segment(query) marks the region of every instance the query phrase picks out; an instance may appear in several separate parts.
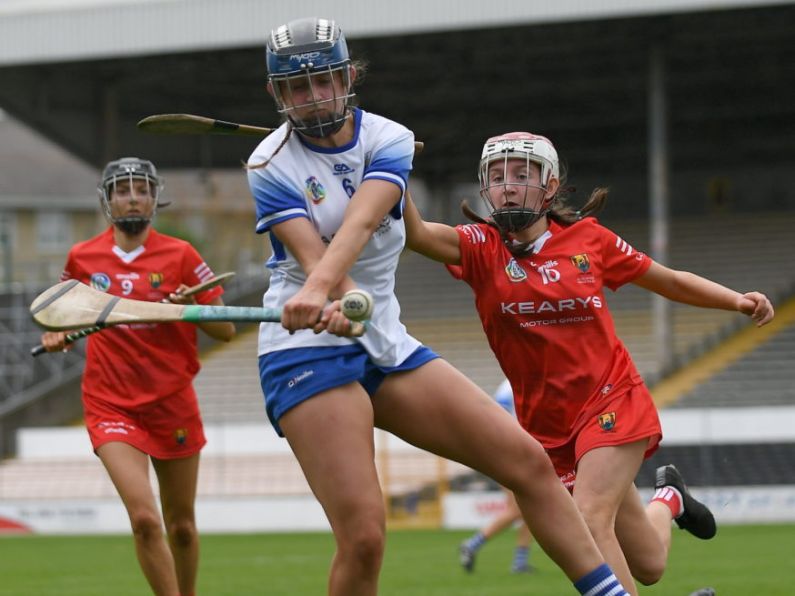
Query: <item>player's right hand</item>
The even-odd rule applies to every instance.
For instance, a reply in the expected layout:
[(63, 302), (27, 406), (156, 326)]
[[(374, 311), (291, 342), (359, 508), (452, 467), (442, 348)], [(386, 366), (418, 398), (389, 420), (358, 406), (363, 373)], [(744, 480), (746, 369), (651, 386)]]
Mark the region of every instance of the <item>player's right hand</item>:
[(327, 300), (326, 293), (312, 289), (305, 284), (297, 293), (286, 302), (282, 310), (282, 326), (292, 334), (297, 330), (301, 329), (314, 328), (321, 323), (323, 313)]
[(775, 313), (772, 305), (767, 296), (759, 292), (750, 292), (742, 295), (739, 299), (737, 309), (744, 314), (751, 317), (758, 327), (765, 325), (773, 319)]
[(42, 335), (41, 342), (47, 352), (54, 352), (61, 351), (65, 352), (73, 348), (73, 344), (66, 344), (66, 332), (58, 331), (54, 332), (46, 332)]

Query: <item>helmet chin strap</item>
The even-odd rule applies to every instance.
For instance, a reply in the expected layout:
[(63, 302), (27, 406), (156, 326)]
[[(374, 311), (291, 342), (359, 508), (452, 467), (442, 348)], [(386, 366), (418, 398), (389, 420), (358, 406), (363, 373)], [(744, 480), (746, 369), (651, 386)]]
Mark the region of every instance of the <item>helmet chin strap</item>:
[(289, 118), (294, 129), (302, 135), (313, 138), (322, 138), (333, 135), (341, 129), (347, 120), (347, 109), (345, 114), (338, 116), (331, 116), (323, 119), (317, 118), (314, 124), (307, 124), (302, 121), (297, 121), (290, 117)]
[(139, 217), (123, 217), (114, 219), (112, 223), (115, 226), (126, 235), (131, 236), (136, 236), (145, 230), (145, 228), (151, 223), (151, 218)]
[(500, 229), (506, 233), (515, 233), (526, 229), (530, 227), (543, 217), (549, 211), (548, 207), (538, 211), (531, 210), (525, 208), (512, 207), (495, 210), (491, 213), (491, 217)]

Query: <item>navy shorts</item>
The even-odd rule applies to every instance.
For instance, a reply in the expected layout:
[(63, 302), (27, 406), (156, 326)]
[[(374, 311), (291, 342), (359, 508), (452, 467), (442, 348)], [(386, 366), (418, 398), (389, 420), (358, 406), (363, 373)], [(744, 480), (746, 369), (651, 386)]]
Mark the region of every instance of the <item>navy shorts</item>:
[(373, 396), (387, 375), (393, 372), (413, 370), (439, 356), (424, 345), (418, 348), (397, 367), (380, 367), (373, 362), (364, 348), (357, 344), (347, 346), (328, 347), (298, 348), (268, 353), (259, 357), (260, 382), (265, 398), (267, 415), (279, 436), (284, 436), (278, 422), (285, 412), (317, 394), (354, 381), (359, 382), (369, 395)]

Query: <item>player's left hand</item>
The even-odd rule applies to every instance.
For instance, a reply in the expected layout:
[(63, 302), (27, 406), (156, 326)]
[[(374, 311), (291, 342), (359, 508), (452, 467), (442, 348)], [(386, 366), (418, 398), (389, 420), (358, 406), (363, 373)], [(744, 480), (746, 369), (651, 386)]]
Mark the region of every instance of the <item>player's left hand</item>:
[(763, 294), (759, 292), (750, 292), (742, 295), (738, 302), (738, 310), (744, 314), (750, 316), (759, 328), (774, 319), (774, 309), (769, 299)]
[(342, 314), (339, 300), (336, 300), (324, 309), (320, 319), (313, 328), (314, 333), (319, 333), (324, 331), (342, 337), (349, 337), (354, 336), (355, 327), (352, 321), (347, 318)]
[(162, 301), (167, 302), (184, 305), (197, 304), (195, 296), (185, 296), (181, 294), (190, 287), (185, 284), (181, 284), (174, 292), (170, 293), (167, 298)]

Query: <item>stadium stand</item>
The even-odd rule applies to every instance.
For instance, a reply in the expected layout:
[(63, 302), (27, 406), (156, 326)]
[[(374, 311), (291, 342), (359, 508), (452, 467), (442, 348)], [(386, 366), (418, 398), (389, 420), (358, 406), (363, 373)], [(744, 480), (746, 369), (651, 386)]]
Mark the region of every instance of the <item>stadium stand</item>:
[(744, 356), (686, 394), (671, 407), (683, 408), (696, 406), (701, 407), (771, 406), (795, 404), (795, 386), (793, 372), (795, 361), (795, 325), (790, 325), (770, 340)]
[(41, 331), (31, 320), (28, 309), (30, 303), (39, 292), (41, 288), (28, 288), (18, 292), (0, 295), (0, 360), (0, 412), (13, 401), (20, 401), (24, 393), (43, 380), (47, 380), (49, 385), (57, 385), (72, 375), (77, 367), (77, 375), (82, 369), (83, 343), (79, 344), (73, 352), (65, 356), (54, 358), (30, 358), (30, 348), (39, 343)]
[[(759, 288), (774, 297), (792, 294), (795, 275), (788, 263), (792, 217), (761, 215), (749, 217), (722, 217), (706, 228), (693, 219), (673, 222), (670, 266), (693, 270), (742, 289)], [(407, 251), (403, 257), (395, 286), (403, 308), (403, 319), (409, 330), (490, 392), (503, 377), (487, 345), (474, 310), (470, 290), (447, 273), (442, 266)], [(206, 424), (226, 430), (221, 442), (234, 443), (237, 425), (252, 425), (266, 433), (271, 433), (264, 410), (256, 365), (256, 325), (244, 328), (230, 345), (214, 346), (203, 353), (203, 367), (195, 382)], [(665, 446), (641, 469), (639, 486), (651, 485), (654, 466), (674, 460), (693, 486), (736, 484), (776, 484), (786, 480), (775, 471), (794, 456), (792, 443), (772, 443), (756, 445)], [(795, 329), (790, 328), (690, 393), (678, 407), (739, 404), (743, 395), (753, 395), (759, 404), (795, 403), (792, 362), (795, 354)], [(292, 453), (258, 453), (253, 445), (251, 450), (237, 449), (203, 456), (199, 497), (308, 494), (309, 490)], [(395, 519), (428, 506), (448, 485), (456, 490), (489, 488), (489, 481), (460, 466), (416, 450), (408, 452), (386, 450), (377, 455), (379, 470)], [(0, 464), (0, 499), (12, 499), (34, 494), (42, 498), (101, 498), (115, 494), (97, 460), (88, 454), (66, 458), (11, 459)], [(631, 285), (608, 297), (620, 333), (646, 377), (656, 374), (649, 294)], [(681, 363), (692, 359), (747, 323), (746, 318), (730, 313), (676, 306), (673, 310), (675, 347)], [(646, 225), (634, 222), (609, 224), (639, 250), (645, 249)], [(27, 349), (38, 340), (38, 331), (27, 322), (29, 336), (17, 347)], [(35, 366), (48, 367), (55, 360), (66, 361), (60, 356), (40, 359)], [(29, 379), (38, 380), (54, 374), (46, 371), (27, 374)], [(4, 336), (14, 327), (4, 322)]]
[[(792, 215), (759, 214), (751, 216), (722, 216), (714, 218), (706, 228), (697, 220), (683, 219), (672, 222), (670, 266), (689, 269), (741, 289), (759, 288), (774, 298), (791, 294), (795, 288), (795, 278), (790, 261)], [(403, 257), (396, 281), (396, 289), (403, 308), (403, 319), (410, 331), (468, 374), (485, 390), (490, 391), (500, 382), (501, 374), (485, 342), (472, 303), (472, 294), (465, 285), (449, 276), (442, 266), (408, 251)], [(38, 342), (39, 331), (30, 321), (26, 306), (37, 292), (31, 290), (3, 298), (0, 308), (0, 364), (4, 380), (0, 390), (0, 407), (42, 382), (56, 384), (80, 373), (81, 358), (79, 349), (68, 356), (32, 359), (28, 355), (29, 347)], [(256, 364), (253, 358), (255, 337), (245, 333), (229, 347), (211, 352), (204, 360), (204, 370), (197, 381), (209, 420), (229, 421), (242, 420), (261, 407), (257, 378), (244, 372), (249, 369), (256, 376)], [(648, 292), (629, 286), (607, 296), (619, 334), (626, 343), (642, 374), (649, 380), (661, 371), (656, 361)], [(689, 360), (714, 344), (746, 321), (740, 315), (676, 305), (673, 309), (675, 351), (679, 364)], [(618, 222), (610, 225), (639, 250), (646, 249), (647, 225), (641, 222)], [(235, 296), (236, 285), (231, 285), (229, 297)]]
[[(199, 497), (304, 495), (311, 492), (300, 468), (292, 453), (267, 425), (254, 423), (247, 425), (209, 426), (207, 453), (202, 458), (198, 489)], [(37, 452), (0, 462), (0, 501), (28, 499), (33, 495), (38, 499), (53, 500), (87, 498), (116, 498), (116, 493), (109, 478), (98, 459), (92, 455), (82, 428), (33, 431), (32, 441), (45, 440), (61, 446), (62, 452), (43, 456)], [(379, 432), (376, 438), (376, 464), (383, 484), (388, 487), (391, 495), (411, 494), (426, 487), (448, 482), (467, 470), (464, 466), (443, 460)], [(247, 451), (242, 441), (255, 441)], [(152, 486), (157, 487), (156, 475), (151, 474)]]
[(257, 347), (257, 326), (254, 325), (239, 329), (237, 337), (228, 345), (215, 345), (202, 355), (202, 368), (196, 378), (194, 383), (203, 417), (206, 422), (220, 424), (240, 422), (259, 422), (269, 425), (265, 412), (256, 357)]

